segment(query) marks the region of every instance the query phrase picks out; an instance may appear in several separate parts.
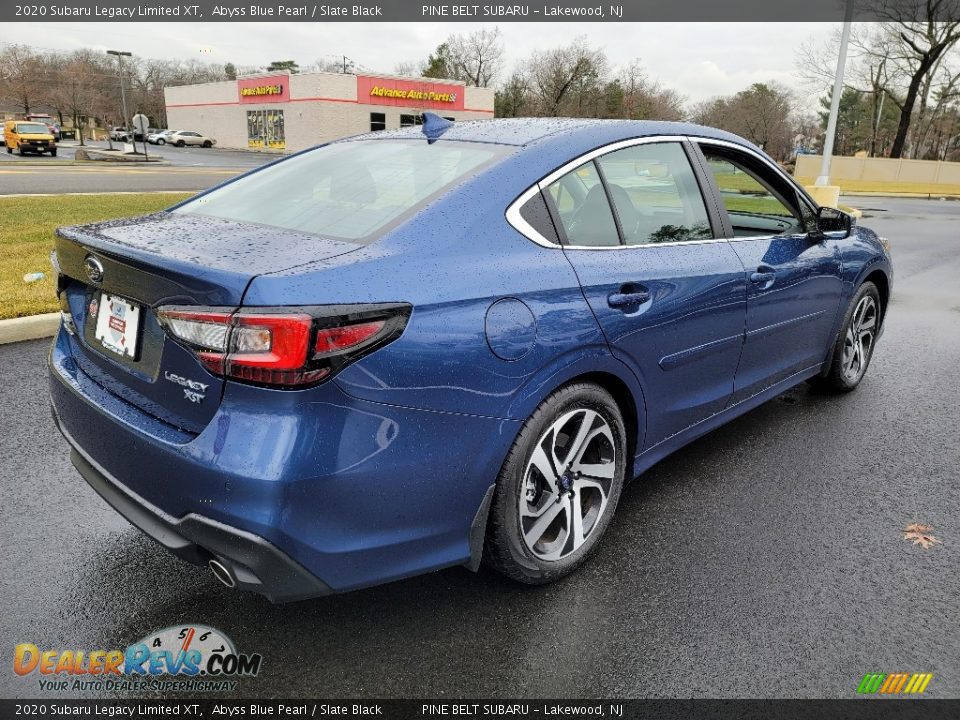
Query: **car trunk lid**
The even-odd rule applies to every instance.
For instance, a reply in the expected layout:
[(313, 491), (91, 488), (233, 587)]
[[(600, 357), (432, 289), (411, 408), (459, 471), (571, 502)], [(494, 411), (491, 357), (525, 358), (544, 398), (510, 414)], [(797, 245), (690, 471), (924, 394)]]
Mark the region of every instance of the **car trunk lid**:
[(61, 307), (71, 314), (75, 331), (70, 339), (74, 357), (81, 369), (109, 391), (147, 413), (191, 433), (201, 432), (218, 408), (223, 388), (223, 379), (210, 373), (200, 362), (195, 353), (171, 339), (159, 324), (155, 311), (163, 306), (238, 308), (247, 286), (256, 275), (288, 269), (303, 263), (340, 255), (358, 249), (358, 245), (293, 231), (188, 214), (164, 212), (148, 216), (57, 230), (56, 261), (60, 273)]

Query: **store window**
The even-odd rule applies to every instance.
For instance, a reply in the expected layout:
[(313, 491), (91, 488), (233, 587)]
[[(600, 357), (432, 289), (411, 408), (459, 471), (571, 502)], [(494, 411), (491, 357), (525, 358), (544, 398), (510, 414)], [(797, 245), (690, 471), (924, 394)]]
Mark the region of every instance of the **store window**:
[(404, 114), (400, 114), (400, 128), (418, 126), (423, 124), (422, 115)]
[(256, 110), (247, 112), (248, 138), (248, 147), (255, 148), (286, 149), (285, 137), (284, 114), (282, 110)]
[(386, 117), (385, 113), (370, 113), (370, 131), (380, 131), (386, 129)]

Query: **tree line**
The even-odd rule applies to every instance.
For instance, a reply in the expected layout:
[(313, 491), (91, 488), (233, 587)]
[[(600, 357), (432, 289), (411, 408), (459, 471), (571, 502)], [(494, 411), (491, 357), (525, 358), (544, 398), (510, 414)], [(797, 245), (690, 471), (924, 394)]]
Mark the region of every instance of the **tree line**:
[[(796, 151), (819, 151), (829, 112), (840, 34), (805, 42), (797, 56), (797, 75), (811, 92), (802, 95), (776, 82), (756, 83), (736, 93), (690, 104), (680, 93), (647, 76), (638, 58), (624, 66), (613, 67), (603, 50), (591, 46), (585, 37), (549, 50), (533, 52), (507, 71), (502, 33), (494, 27), (469, 34), (452, 34), (424, 60), (397, 64), (395, 73), (461, 80), (471, 85), (495, 88), (495, 116), (564, 116), (633, 119), (686, 120), (727, 130), (751, 140), (779, 160), (788, 160)], [(840, 100), (835, 150), (837, 154), (960, 160), (960, 19), (960, 0), (874, 0), (879, 22), (855, 23), (843, 93)]]
[[(65, 52), (37, 49), (22, 45), (5, 45), (0, 48), (0, 99), (24, 115), (52, 107), (62, 126), (67, 120), (82, 133), (89, 118), (103, 126), (123, 125), (118, 58), (88, 49)], [(133, 56), (123, 58), (123, 77), (129, 115), (140, 112), (148, 116), (154, 125), (165, 126), (166, 119), (163, 89), (169, 86), (223, 80), (238, 71), (231, 65), (220, 66), (195, 60), (168, 60), (146, 59)]]
[[(849, 45), (850, 49), (838, 120), (837, 152), (866, 151), (869, 155), (927, 159), (956, 159), (960, 152), (960, 53), (957, 49), (960, 31), (960, 0), (877, 0), (876, 12), (883, 22), (853, 24)], [(798, 74), (811, 89), (821, 88), (825, 82), (832, 81), (840, 39), (838, 31), (824, 39), (807, 41), (797, 56)], [(823, 105), (829, 108), (829, 93)]]
[[(731, 131), (759, 145), (778, 160), (787, 161), (798, 151), (819, 151), (827, 119), (840, 33), (805, 43), (797, 56), (797, 74), (810, 91), (805, 96), (777, 82), (755, 83), (738, 92), (695, 103), (647, 74), (639, 58), (622, 65), (612, 64), (603, 49), (592, 46), (584, 36), (552, 49), (534, 51), (508, 69), (503, 34), (495, 27), (464, 34), (452, 33), (424, 59), (399, 63), (392, 71), (397, 75), (459, 80), (473, 86), (495, 88), (495, 117), (557, 116), (632, 119), (686, 120)], [(835, 153), (960, 160), (960, 21), (932, 19), (939, 17), (960, 17), (960, 0), (877, 0), (889, 15), (883, 22), (854, 24), (845, 85), (840, 101)], [(116, 58), (89, 50), (63, 53), (7, 44), (0, 47), (0, 97), (26, 114), (39, 105), (51, 106), (78, 127), (83, 117), (98, 118), (104, 125), (122, 124)], [(158, 60), (133, 57), (125, 60), (128, 111), (145, 113), (158, 127), (166, 124), (163, 89), (168, 86), (233, 79), (239, 74), (263, 71), (302, 71), (295, 60), (278, 60), (265, 67), (218, 65), (192, 60)], [(350, 73), (363, 68), (344, 56), (327, 56), (302, 69)], [(941, 12), (943, 5), (957, 5), (953, 14)]]

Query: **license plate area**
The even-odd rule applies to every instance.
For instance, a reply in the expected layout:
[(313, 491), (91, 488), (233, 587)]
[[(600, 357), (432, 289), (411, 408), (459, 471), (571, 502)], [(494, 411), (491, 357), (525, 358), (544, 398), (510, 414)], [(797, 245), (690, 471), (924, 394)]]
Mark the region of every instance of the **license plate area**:
[(127, 299), (106, 293), (101, 293), (99, 297), (96, 316), (95, 337), (102, 347), (113, 353), (137, 361), (140, 342), (141, 306)]

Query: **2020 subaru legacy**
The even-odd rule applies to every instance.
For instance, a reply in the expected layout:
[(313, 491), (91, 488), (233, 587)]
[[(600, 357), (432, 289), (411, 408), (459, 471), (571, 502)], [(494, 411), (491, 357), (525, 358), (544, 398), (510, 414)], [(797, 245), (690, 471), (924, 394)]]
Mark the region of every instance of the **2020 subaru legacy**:
[(452, 124), (429, 114), (423, 127), (369, 134), (320, 146), (252, 171), (157, 214), (58, 230), (55, 253), (62, 324), (49, 356), (53, 413), (83, 478), (131, 522), (176, 555), (209, 566), (222, 582), (281, 602), (344, 591), (460, 564), (476, 569), (482, 560), (523, 583), (545, 583), (571, 572), (590, 553), (612, 520), (624, 483), (692, 440), (804, 380), (838, 392), (855, 389), (867, 370), (887, 310), (893, 273), (886, 242), (838, 210), (820, 207), (760, 149), (729, 133), (687, 124), (627, 121), (506, 119)]

